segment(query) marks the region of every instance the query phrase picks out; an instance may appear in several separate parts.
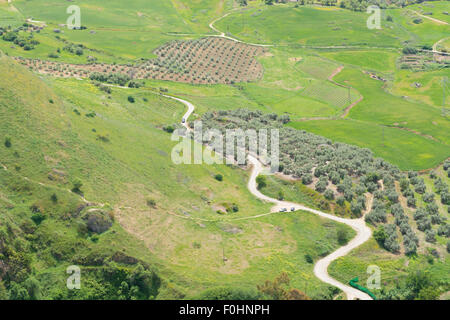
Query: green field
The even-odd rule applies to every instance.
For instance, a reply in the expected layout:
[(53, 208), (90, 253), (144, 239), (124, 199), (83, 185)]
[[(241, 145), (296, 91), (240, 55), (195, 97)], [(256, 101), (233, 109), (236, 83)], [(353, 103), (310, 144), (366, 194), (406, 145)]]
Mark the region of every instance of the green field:
[[(282, 6), (262, 6), (247, 10), (243, 10), (218, 21), (216, 25), (220, 30), (228, 32), (242, 40), (263, 43), (316, 46), (362, 46), (366, 45), (384, 47), (398, 47), (400, 43), (393, 34), (393, 30), (384, 29), (375, 31), (369, 30), (366, 26), (366, 14), (335, 8), (326, 8)], [(405, 35), (402, 29), (398, 29), (396, 25), (385, 22), (388, 26), (393, 28), (396, 34)]]
[(443, 144), (410, 132), (396, 128), (383, 126), (372, 123), (352, 120), (319, 120), (315, 121), (293, 122), (289, 125), (298, 129), (302, 129), (316, 134), (325, 136), (335, 141), (347, 143), (369, 148), (374, 152), (376, 156), (381, 157), (398, 166), (403, 170), (419, 170), (436, 166), (448, 157), (448, 148)]

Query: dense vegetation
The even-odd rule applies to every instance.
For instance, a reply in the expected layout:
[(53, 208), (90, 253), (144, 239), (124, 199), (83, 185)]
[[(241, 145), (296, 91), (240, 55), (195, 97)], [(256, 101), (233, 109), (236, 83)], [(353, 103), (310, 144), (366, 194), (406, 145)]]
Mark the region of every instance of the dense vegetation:
[[(412, 171), (405, 175), (396, 167), (382, 159), (373, 157), (372, 151), (341, 143), (334, 143), (328, 139), (303, 131), (284, 126), (289, 120), (288, 116), (281, 116), (243, 109), (205, 113), (202, 118), (204, 129), (228, 129), (239, 128), (243, 130), (252, 129), (279, 129), (280, 160), (280, 172), (298, 179), (304, 184), (323, 194), (325, 199), (336, 202), (334, 213), (345, 214), (345, 208), (349, 208), (353, 217), (361, 217), (364, 211), (370, 212), (364, 217), (366, 221), (379, 227), (374, 236), (386, 250), (396, 253), (401, 251), (397, 229), (402, 234), (404, 253), (408, 255), (415, 254), (419, 245), (419, 240), (411, 225), (410, 219), (404, 210), (415, 209), (414, 216), (418, 230), (425, 233), (426, 242), (435, 243), (436, 231), (442, 236), (448, 238), (448, 228), (446, 213), (442, 212), (437, 205), (434, 192), (430, 192), (423, 180), (417, 173)], [(434, 180), (436, 194), (440, 196), (442, 205), (448, 205), (448, 185), (432, 171), (431, 176)], [(374, 197), (370, 208), (366, 208), (368, 197)], [(404, 197), (408, 207), (401, 206), (400, 196)], [(423, 201), (420, 207), (416, 202), (416, 198), (421, 195)], [(444, 169), (449, 170), (448, 159), (444, 165)], [(389, 212), (394, 219), (389, 218)], [(270, 141), (268, 147), (270, 155)]]

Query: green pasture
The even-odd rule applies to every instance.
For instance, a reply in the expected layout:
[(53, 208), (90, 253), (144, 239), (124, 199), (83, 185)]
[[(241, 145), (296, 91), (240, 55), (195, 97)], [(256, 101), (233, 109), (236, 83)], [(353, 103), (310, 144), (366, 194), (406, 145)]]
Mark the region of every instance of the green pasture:
[(433, 167), (440, 163), (449, 156), (448, 147), (443, 144), (410, 132), (396, 128), (382, 126), (375, 123), (359, 121), (348, 119), (346, 120), (322, 120), (295, 122), (292, 122), (288, 125), (298, 129), (302, 129), (320, 135), (324, 136), (332, 140), (355, 145), (371, 149), (376, 156), (383, 158), (396, 165), (403, 170), (419, 170)]

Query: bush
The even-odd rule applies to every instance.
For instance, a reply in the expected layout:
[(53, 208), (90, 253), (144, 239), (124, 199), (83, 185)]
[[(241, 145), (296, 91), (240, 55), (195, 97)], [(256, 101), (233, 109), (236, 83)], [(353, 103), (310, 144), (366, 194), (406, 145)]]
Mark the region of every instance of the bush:
[(266, 177), (261, 175), (257, 177), (256, 180), (257, 185), (257, 189), (261, 189), (267, 186), (267, 184)]
[(279, 190), (281, 191), (278, 192), (277, 199), (281, 201), (284, 200), (284, 195), (283, 191)]
[(351, 210), (354, 216), (360, 217), (361, 216), (362, 208), (361, 204), (358, 202), (354, 201), (352, 202), (351, 203)]
[(40, 225), (46, 218), (44, 214), (40, 212), (37, 212), (33, 214), (31, 218), (36, 225)]
[(306, 254), (305, 257), (305, 261), (310, 264), (312, 264), (314, 262), (312, 256), (310, 254)]
[(73, 183), (73, 187), (72, 190), (74, 192), (80, 192), (83, 185), (82, 181), (79, 179), (75, 179)]
[(113, 222), (111, 216), (101, 210), (97, 210), (93, 212), (88, 212), (83, 218), (86, 222), (87, 227), (90, 232), (94, 232), (95, 233), (100, 234), (106, 231), (112, 226)]
[(327, 186), (327, 183), (325, 181), (321, 180), (319, 181), (318, 181), (315, 187), (315, 190), (321, 193), (325, 191)]
[(50, 198), (52, 202), (56, 203), (58, 200), (58, 198), (56, 194), (54, 193), (53, 193)]
[(408, 207), (413, 207), (413, 209), (416, 205), (416, 199), (414, 197), (410, 197), (410, 195), (407, 199), (407, 203)]
[(439, 213), (439, 209), (436, 203), (434, 201), (426, 205), (426, 210), (430, 215), (434, 215)]
[(310, 174), (306, 174), (302, 176), (302, 182), (304, 185), (308, 185), (312, 183), (313, 179), (312, 180), (312, 175)]
[(373, 234), (374, 238), (380, 245), (380, 246), (384, 246), (384, 241), (386, 240), (387, 236), (385, 229), (383, 225), (380, 225), (374, 232)]
[(148, 198), (146, 201), (147, 206), (154, 208), (156, 207), (156, 201), (154, 199)]
[(336, 202), (338, 205), (343, 206), (345, 202), (345, 198), (343, 196), (339, 196), (338, 198), (337, 196)]
[(425, 239), (426, 241), (431, 243), (435, 243), (436, 241), (435, 235), (436, 235), (434, 230), (426, 230), (425, 235), (426, 233), (426, 237)]
[(428, 192), (424, 194), (422, 198), (423, 198), (423, 201), (427, 203), (431, 203), (434, 199), (434, 194), (429, 192)]
[(383, 223), (386, 222), (387, 218), (386, 212), (382, 209), (380, 208), (376, 208), (369, 212), (365, 217), (365, 221), (372, 224), (383, 222)]
[(440, 225), (437, 232), (438, 235), (447, 237), (448, 239), (450, 236), (450, 225), (448, 224), (443, 224), (445, 225)]
[(348, 233), (346, 229), (342, 229), (342, 228), (337, 230), (337, 239), (339, 244), (341, 245), (345, 245), (348, 241)]
[(447, 243), (446, 248), (448, 253), (450, 253), (450, 239)]
[(127, 98), (130, 103), (134, 103), (135, 102), (135, 98), (132, 96), (128, 96), (128, 98)]
[(424, 232), (431, 229), (431, 221), (430, 217), (423, 217), (423, 218), (417, 221), (417, 226), (419, 230)]
[(5, 139), (4, 144), (6, 148), (10, 148), (12, 145), (11, 138), (9, 137), (5, 137)]
[(415, 191), (420, 194), (423, 194), (426, 190), (426, 185), (422, 182), (418, 183), (415, 187)]
[(221, 174), (216, 174), (214, 177), (216, 180), (221, 182), (222, 180), (223, 182), (223, 175)]
[(410, 47), (406, 47), (402, 49), (403, 54), (416, 54), (418, 52), (416, 48)]
[(394, 191), (396, 190), (389, 190), (387, 193), (387, 197), (391, 203), (397, 203), (398, 201), (398, 196), (397, 192)]
[(328, 200), (333, 200), (334, 198), (334, 193), (331, 189), (327, 189), (324, 194), (324, 197)]
[(441, 203), (445, 205), (450, 205), (450, 194), (447, 190), (446, 192), (442, 192), (441, 195)]
[(201, 293), (196, 299), (203, 300), (256, 300), (260, 299), (260, 294), (253, 288), (248, 288), (242, 287), (244, 288), (234, 287), (217, 287), (215, 288), (209, 289)]
[(175, 129), (172, 125), (167, 125), (169, 126), (164, 126), (163, 129), (165, 131), (168, 133), (172, 133), (176, 130)]
[(419, 208), (414, 212), (413, 216), (414, 220), (418, 221), (419, 220), (427, 216), (429, 214), (425, 211), (426, 210), (422, 208)]
[(398, 237), (397, 236), (397, 230), (396, 225), (392, 224), (387, 224), (385, 227), (386, 234), (387, 236), (384, 242), (384, 246), (388, 251), (393, 252), (397, 252), (401, 249), (397, 241)]

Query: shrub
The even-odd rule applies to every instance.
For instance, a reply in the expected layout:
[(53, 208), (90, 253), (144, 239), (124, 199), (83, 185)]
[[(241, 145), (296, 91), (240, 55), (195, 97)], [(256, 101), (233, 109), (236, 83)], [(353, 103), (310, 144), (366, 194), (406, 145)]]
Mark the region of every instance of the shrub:
[(407, 203), (408, 207), (415, 207), (416, 205), (416, 199), (413, 197), (409, 196), (407, 199)]
[(315, 187), (315, 190), (321, 193), (325, 191), (327, 186), (327, 183), (325, 181), (321, 180), (319, 181), (318, 181)]
[(132, 96), (128, 96), (128, 98), (127, 98), (130, 103), (134, 103), (135, 102), (135, 98)]
[(50, 198), (52, 201), (52, 202), (56, 203), (58, 200), (57, 195), (54, 193), (53, 193)]
[(423, 208), (419, 208), (414, 212), (413, 217), (415, 221), (416, 219), (416, 221), (421, 219), (426, 216), (427, 216), (427, 212)]
[(362, 208), (360, 203), (358, 202), (353, 201), (352, 203), (351, 201), (351, 210), (354, 215), (358, 217), (360, 217), (361, 216)]
[(397, 192), (394, 191), (396, 190), (389, 190), (387, 193), (387, 197), (391, 203), (397, 203), (398, 201), (398, 196)]
[(81, 186), (82, 188), (83, 184), (81, 180), (77, 178), (77, 179), (74, 180), (72, 185), (73, 185), (72, 191), (75, 192), (80, 192), (81, 190)]
[(423, 197), (423, 201), (427, 203), (431, 203), (434, 199), (434, 194), (429, 192), (428, 192), (424, 194)]
[(217, 174), (213, 177), (218, 181), (223, 181), (223, 175), (221, 174)]
[(327, 189), (324, 194), (325, 198), (328, 200), (333, 200), (334, 198), (334, 193), (331, 189)]
[(450, 205), (450, 194), (447, 190), (446, 192), (442, 192), (441, 195), (441, 203), (445, 205)]
[(426, 230), (426, 233), (425, 231), (426, 236), (425, 240), (428, 242), (432, 243), (436, 242), (435, 233), (435, 231), (433, 230)]
[(302, 182), (304, 185), (308, 185), (312, 183), (313, 179), (312, 180), (312, 175), (310, 174), (306, 174), (302, 176)]
[(256, 178), (257, 188), (260, 189), (261, 189), (267, 186), (266, 177), (261, 175)]
[(240, 288), (235, 286), (233, 287), (218, 287), (207, 290), (201, 293), (197, 298), (201, 300), (256, 300), (260, 299), (260, 294), (253, 288), (246, 288), (244, 287)]
[(146, 201), (147, 206), (155, 208), (156, 206), (156, 201), (154, 199), (148, 198)]
[(279, 190), (281, 191), (278, 192), (277, 199), (281, 201), (284, 200), (284, 195), (283, 191)]
[(400, 183), (400, 188), (402, 192), (403, 192), (409, 188), (409, 180), (405, 178), (402, 178), (399, 183)]
[(310, 254), (306, 254), (305, 257), (305, 261), (310, 264), (312, 264), (314, 262), (312, 256)]
[(375, 240), (382, 246), (384, 246), (384, 241), (386, 240), (387, 236), (385, 229), (383, 225), (381, 225), (374, 231), (373, 235)]
[(366, 222), (374, 224), (377, 223), (384, 222), (382, 223), (386, 222), (387, 218), (386, 213), (383, 209), (379, 208), (376, 208), (369, 212), (365, 217)]
[(169, 126), (164, 126), (163, 129), (165, 131), (168, 133), (172, 133), (176, 130), (175, 129), (172, 125), (167, 125)]
[(348, 241), (348, 233), (346, 229), (345, 229), (342, 228), (337, 230), (337, 239), (339, 244), (341, 245), (345, 245)]
[(345, 202), (345, 198), (343, 196), (339, 196), (338, 198), (337, 196), (336, 202), (338, 205), (343, 206)]
[(5, 139), (4, 144), (6, 148), (10, 148), (12, 145), (11, 138), (9, 137), (5, 137)]
[(450, 253), (450, 240), (448, 241), (447, 242), (446, 248), (448, 253)]
[(415, 190), (417, 193), (422, 194), (426, 191), (426, 187), (424, 183), (422, 182), (418, 183), (415, 187)]
[(442, 224), (444, 225), (440, 225), (437, 232), (438, 235), (448, 237), (446, 238), (450, 237), (450, 225), (448, 224)]
[(40, 212), (37, 212), (33, 214), (31, 218), (36, 225), (40, 225), (46, 218), (46, 216), (44, 214)]
[(431, 229), (431, 218), (429, 217), (423, 217), (423, 218), (417, 221), (417, 226), (419, 230), (424, 232)]
[(97, 211), (87, 213), (83, 218), (86, 222), (87, 227), (90, 232), (94, 232), (95, 233), (100, 234), (106, 231), (112, 226), (113, 222), (110, 215), (101, 210), (95, 210)]
[(436, 203), (434, 201), (426, 205), (426, 211), (431, 215), (437, 214), (439, 213), (439, 209)]
[(403, 54), (416, 54), (418, 52), (416, 48), (410, 47), (404, 47), (402, 50)]

